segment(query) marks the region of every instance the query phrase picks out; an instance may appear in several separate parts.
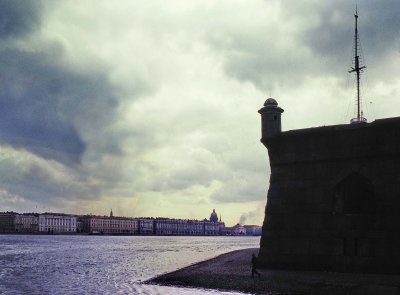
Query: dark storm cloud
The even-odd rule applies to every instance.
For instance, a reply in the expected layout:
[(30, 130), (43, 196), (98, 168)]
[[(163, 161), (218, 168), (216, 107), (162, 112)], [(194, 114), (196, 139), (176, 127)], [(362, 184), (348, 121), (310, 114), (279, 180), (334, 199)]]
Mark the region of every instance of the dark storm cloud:
[[(308, 16), (312, 18), (317, 16), (320, 20), (303, 32), (300, 37), (313, 51), (320, 58), (329, 58), (330, 66), (334, 66), (337, 61), (341, 61), (343, 52), (351, 50), (353, 42), (354, 28), (354, 20), (355, 4), (348, 1), (341, 0), (341, 1), (328, 2), (323, 5), (300, 5), (296, 3), (292, 5), (286, 5), (287, 17), (294, 15), (305, 18)], [(400, 9), (400, 2), (392, 0), (383, 1), (379, 2), (371, 0), (367, 0), (359, 4), (358, 9), (358, 13), (359, 17), (358, 21), (362, 47), (366, 56), (370, 56), (379, 60), (388, 52), (398, 49), (400, 39), (398, 32), (400, 25), (400, 19), (397, 14)]]
[(23, 197), (24, 199), (49, 205), (56, 205), (63, 198), (73, 199), (75, 198), (86, 199), (100, 192), (100, 188), (89, 184), (75, 175), (71, 176), (66, 170), (54, 168), (44, 164), (44, 161), (25, 162), (22, 167), (20, 163), (11, 157), (0, 159), (0, 170), (1, 188), (13, 195)]
[[(281, 12), (280, 23), (272, 29), (254, 28), (246, 32), (239, 30), (234, 26), (221, 27), (220, 31), (211, 35), (207, 42), (225, 56), (224, 69), (226, 74), (241, 81), (249, 81), (262, 90), (268, 92), (274, 89), (277, 85), (294, 86), (301, 84), (306, 77), (335, 76), (345, 81), (347, 77), (347, 71), (351, 64), (354, 29), (354, 22), (355, 2), (341, 0), (332, 2), (298, 1), (281, 1)], [(371, 67), (375, 66), (384, 59), (388, 52), (398, 52), (400, 44), (400, 38), (398, 32), (400, 25), (398, 14), (400, 10), (400, 2), (392, 0), (380, 1), (366, 0), (359, 4), (359, 29), (364, 56)]]
[(64, 189), (57, 186), (58, 183), (54, 180), (51, 174), (47, 173), (39, 166), (35, 164), (24, 171), (19, 168), (21, 167), (10, 167), (15, 169), (11, 170), (13, 178), (2, 175), (2, 178), (8, 180), (4, 182), (3, 186), (9, 193), (20, 196), (28, 200), (32, 200), (53, 205), (56, 201), (56, 197), (60, 197), (60, 192)]
[[(81, 131), (99, 133), (113, 120), (118, 103), (112, 86), (108, 81), (106, 70), (97, 64), (86, 69), (76, 69), (66, 63), (64, 47), (59, 43), (44, 39), (39, 34), (42, 21), (44, 6), (41, 1), (16, 1), (0, 1), (0, 38), (3, 38), (0, 49), (0, 66), (1, 70), (0, 85), (0, 143), (12, 145), (13, 147), (26, 149), (44, 158), (52, 159), (65, 163), (75, 163), (79, 162), (86, 147), (86, 143)], [(112, 144), (98, 143), (100, 148), (118, 152), (118, 147)], [(50, 8), (51, 3), (45, 8)]]
[(66, 78), (51, 62), (46, 55), (22, 52), (15, 50), (8, 50), (0, 53), (0, 65), (3, 70), (4, 75), (0, 82), (0, 127), (1, 141), (17, 147), (24, 147), (42, 156), (53, 158), (57, 157), (56, 153), (71, 155), (76, 160), (85, 148), (74, 127), (66, 119), (58, 105), (57, 99), (60, 91), (57, 80)]
[(33, 31), (40, 26), (41, 20), (41, 16), (42, 6), (41, 1), (6, 0), (5, 0), (0, 0), (0, 38), (4, 40), (5, 38), (22, 36)]
[(44, 51), (40, 52), (29, 52), (13, 49), (0, 52), (0, 66), (4, 74), (0, 82), (0, 139), (2, 143), (6, 143), (16, 147), (22, 147), (45, 158), (49, 158), (64, 162), (73, 161), (78, 161), (85, 149), (85, 145), (76, 128), (85, 121), (89, 125), (94, 125), (98, 128), (111, 116), (116, 105), (116, 101), (110, 91), (106, 78), (99, 74), (87, 73), (86, 75), (74, 72), (61, 64), (58, 59), (56, 54)]

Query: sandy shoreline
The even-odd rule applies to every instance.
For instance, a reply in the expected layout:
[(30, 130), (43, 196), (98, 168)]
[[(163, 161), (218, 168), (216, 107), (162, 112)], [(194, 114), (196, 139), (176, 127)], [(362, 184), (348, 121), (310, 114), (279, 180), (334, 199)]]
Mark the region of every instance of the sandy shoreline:
[(368, 295), (385, 295), (400, 294), (400, 275), (346, 274), (348, 273), (318, 272), (286, 271), (276, 270), (258, 270), (263, 275), (260, 277), (251, 278), (251, 253), (258, 254), (258, 249), (245, 249), (227, 253), (216, 257), (149, 280), (145, 284), (150, 284), (169, 285), (187, 287), (215, 289), (237, 291), (256, 294), (284, 294), (341, 295), (345, 294)]

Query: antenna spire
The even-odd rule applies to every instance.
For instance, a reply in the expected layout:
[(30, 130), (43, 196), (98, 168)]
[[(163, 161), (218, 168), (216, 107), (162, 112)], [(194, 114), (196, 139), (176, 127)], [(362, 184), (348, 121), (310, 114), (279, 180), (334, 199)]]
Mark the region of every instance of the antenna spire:
[(360, 51), (359, 46), (360, 40), (359, 42), (358, 27), (358, 14), (357, 7), (356, 5), (356, 10), (354, 15), (355, 19), (355, 24), (354, 45), (354, 67), (351, 67), (351, 69), (349, 73), (355, 72), (356, 74), (357, 106), (357, 118), (355, 118), (351, 119), (351, 123), (366, 123), (367, 119), (363, 117), (363, 111), (361, 110), (360, 95), (360, 75), (362, 71), (367, 67), (365, 66), (360, 65), (360, 57), (359, 59)]

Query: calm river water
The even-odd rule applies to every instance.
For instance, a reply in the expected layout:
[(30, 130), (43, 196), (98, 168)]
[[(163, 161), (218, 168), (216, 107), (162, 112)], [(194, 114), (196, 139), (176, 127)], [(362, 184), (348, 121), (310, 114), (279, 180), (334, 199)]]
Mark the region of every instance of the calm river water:
[(172, 271), (196, 262), (204, 260), (229, 251), (246, 248), (258, 247), (260, 238), (256, 237), (163, 237), (141, 236), (61, 236), (0, 235), (0, 294), (175, 294), (179, 295), (200, 294), (239, 294), (232, 292), (224, 292), (200, 289), (190, 289), (148, 285), (141, 284), (141, 282), (163, 273)]

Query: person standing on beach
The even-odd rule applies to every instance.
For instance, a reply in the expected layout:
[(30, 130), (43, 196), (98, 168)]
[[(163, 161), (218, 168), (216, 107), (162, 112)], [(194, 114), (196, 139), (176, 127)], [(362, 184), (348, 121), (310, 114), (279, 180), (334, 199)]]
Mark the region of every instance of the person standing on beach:
[(257, 258), (254, 253), (253, 255), (252, 253), (252, 261), (251, 259), (252, 267), (252, 278), (254, 278), (254, 274), (257, 274), (259, 278), (262, 275), (256, 270), (257, 264)]

